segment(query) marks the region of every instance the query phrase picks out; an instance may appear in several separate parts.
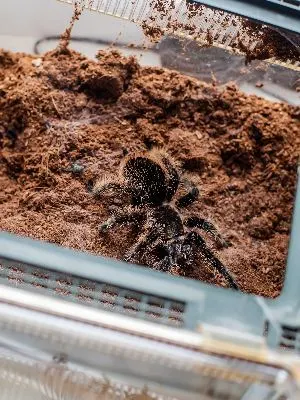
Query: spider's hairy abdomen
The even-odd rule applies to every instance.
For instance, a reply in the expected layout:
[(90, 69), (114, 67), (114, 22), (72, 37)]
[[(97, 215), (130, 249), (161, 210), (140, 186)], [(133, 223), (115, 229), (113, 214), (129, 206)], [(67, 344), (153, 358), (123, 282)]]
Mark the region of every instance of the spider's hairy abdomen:
[(175, 161), (163, 150), (155, 148), (146, 154), (137, 154), (126, 158), (121, 166), (120, 173), (125, 180), (128, 186), (133, 189), (134, 204), (138, 205), (140, 204), (159, 205), (165, 202), (170, 202), (178, 189), (180, 179)]
[(162, 204), (166, 198), (166, 179), (164, 170), (159, 164), (147, 157), (141, 155), (139, 156), (129, 157), (124, 165), (123, 164), (122, 173), (127, 185), (132, 190), (133, 204), (136, 205), (146, 204), (157, 205)]

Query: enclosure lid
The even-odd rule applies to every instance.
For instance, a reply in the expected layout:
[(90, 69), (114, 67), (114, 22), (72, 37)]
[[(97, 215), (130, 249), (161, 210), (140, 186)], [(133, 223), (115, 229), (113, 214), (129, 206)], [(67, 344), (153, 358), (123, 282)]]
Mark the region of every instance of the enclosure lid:
[(202, 0), (204, 1), (193, 0), (195, 2), (207, 5), (214, 8), (243, 16), (264, 23), (295, 32), (300, 33), (300, 0), (228, 0), (224, 2), (221, 2), (217, 0)]

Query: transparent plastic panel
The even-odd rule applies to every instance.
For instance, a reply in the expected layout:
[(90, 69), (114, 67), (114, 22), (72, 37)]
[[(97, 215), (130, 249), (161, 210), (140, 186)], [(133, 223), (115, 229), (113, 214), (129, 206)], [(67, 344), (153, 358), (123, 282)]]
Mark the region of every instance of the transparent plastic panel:
[[(108, 46), (137, 55), (139, 59), (147, 58), (145, 64), (161, 66), (170, 71), (175, 70), (194, 77), (210, 85), (210, 90), (204, 85), (197, 89), (197, 99), (192, 96), (189, 101), (179, 100), (184, 104), (182, 111), (174, 98), (164, 111), (168, 116), (168, 120), (177, 125), (185, 121), (184, 107), (187, 111), (194, 104), (200, 104), (195, 113), (195, 121), (200, 115), (200, 125), (190, 129), (187, 125), (180, 134), (187, 141), (196, 140), (199, 152), (187, 157), (183, 152), (192, 153), (191, 149), (183, 150), (182, 154), (173, 150), (187, 174), (197, 175), (201, 187), (204, 175), (217, 162), (223, 163), (225, 173), (222, 179), (228, 180), (228, 184), (224, 189), (228, 196), (244, 187), (245, 170), (253, 168), (254, 159), (262, 147), (266, 154), (262, 154), (259, 162), (265, 163), (266, 179), (273, 174), (274, 165), (269, 165), (269, 157), (278, 153), (269, 149), (272, 145), (268, 131), (264, 138), (259, 126), (261, 121), (265, 129), (275, 119), (276, 113), (270, 114), (267, 102), (263, 114), (259, 115), (260, 107), (253, 112), (245, 107), (241, 121), (231, 124), (237, 113), (226, 112), (232, 106), (211, 88), (226, 91), (226, 85), (233, 81), (244, 93), (255, 94), (269, 100), (271, 109), (274, 102), (289, 103), (296, 106), (300, 103), (298, 88), (299, 80), (299, 72), (294, 69), (253, 60), (249, 65), (245, 65), (245, 57), (239, 54), (232, 54), (227, 48), (240, 29), (240, 20), (236, 23), (236, 16), (216, 13), (207, 8), (202, 16), (195, 12), (192, 21), (202, 35), (207, 32), (208, 24), (213, 25), (212, 37), (220, 46), (207, 47), (185, 35), (165, 30), (156, 43), (149, 43), (144, 37), (141, 22), (152, 16), (159, 18), (160, 13), (154, 2), (140, 1), (129, 2), (119, 1), (87, 1), (77, 3), (98, 13), (93, 13), (86, 10), (74, 28), (74, 40), (70, 43), (94, 55), (99, 47), (104, 48)], [(11, 3), (4, 9), (2, 29), (5, 34), (3, 40), (10, 47), (7, 35), (19, 37), (21, 30), (25, 32), (25, 36), (35, 34), (33, 43), (40, 57), (34, 63), (41, 72), (43, 68), (42, 52), (53, 48), (57, 43), (57, 38), (72, 12), (73, 1), (67, 1), (67, 6), (60, 2), (43, 0), (39, 3), (29, 0), (28, 7), (15, 9)], [(101, 118), (86, 108), (82, 114), (70, 117), (48, 121), (49, 129), (59, 130), (67, 129), (75, 136), (88, 126), (101, 125)], [(174, 22), (176, 18), (183, 23), (189, 17), (186, 2), (165, 3), (170, 6), (160, 21), (162, 27), (167, 28), (169, 18)], [(217, 171), (210, 171), (211, 177), (204, 183), (203, 199), (198, 200), (206, 202), (208, 219), (213, 221), (215, 216), (222, 208), (222, 203), (214, 209), (211, 205), (214, 200), (210, 198), (212, 177)], [(256, 241), (268, 228), (268, 223), (262, 220), (264, 216), (249, 215), (250, 229)], [(260, 281), (271, 276), (270, 268), (276, 269), (276, 265), (259, 267), (256, 261), (254, 267), (260, 274)], [(209, 137), (211, 148), (205, 156), (201, 154), (203, 143), (203, 132), (210, 125), (206, 133)], [(144, 115), (144, 110), (139, 117), (125, 116), (134, 129)], [(221, 217), (219, 223), (226, 235), (234, 234), (237, 241), (241, 232), (230, 232), (230, 223), (223, 229)], [(280, 231), (287, 231), (286, 221), (281, 222), (277, 214), (267, 218), (278, 220)], [(151, 117), (152, 132), (161, 127), (159, 118)], [(295, 121), (292, 128), (296, 131), (297, 109), (285, 112), (286, 117), (290, 113)], [(230, 140), (224, 143), (224, 148), (216, 148), (223, 135), (230, 135)], [(156, 142), (146, 137), (142, 146), (146, 150)], [(114, 171), (116, 172), (120, 155), (114, 149)], [(226, 261), (230, 266), (230, 251), (224, 250)], [(278, 134), (279, 140), (283, 140), (284, 127), (280, 127)], [(21, 13), (33, 28), (29, 33), (30, 26), (24, 26)], [(57, 16), (58, 25), (46, 24), (47, 17), (51, 22)], [(217, 272), (212, 269), (204, 275), (211, 277)], [(244, 105), (251, 102), (250, 98), (241, 100)], [(168, 145), (168, 138), (163, 138), (163, 146)], [(248, 234), (248, 225), (243, 230), (242, 235)], [(255, 253), (257, 242), (249, 249)], [(67, 283), (61, 289), (67, 293)], [(181, 117), (174, 121), (174, 113)], [(256, 191), (256, 187), (251, 186), (250, 192)], [(291, 170), (283, 173), (292, 174), (296, 171)], [(238, 212), (242, 209), (243, 205), (241, 200)], [(159, 99), (155, 98), (152, 103), (159, 103)], [(11, 18), (14, 12), (16, 16), (16, 21)], [(274, 289), (274, 296), (280, 293)], [(58, 102), (53, 98), (54, 107)], [(143, 90), (152, 96), (151, 91)], [(45, 285), (42, 281), (35, 284)], [(262, 206), (262, 215), (266, 207)], [(221, 282), (222, 286), (226, 286), (226, 282)], [(14, 135), (9, 130), (7, 135)], [(212, 243), (216, 248), (218, 243)], [(231, 154), (236, 151), (240, 154)], [(234, 148), (229, 147), (230, 142)], [(6, 23), (11, 19), (11, 24)]]
[(108, 399), (113, 400), (130, 400), (135, 399), (152, 400), (156, 399), (165, 400), (190, 400), (194, 399), (205, 400), (256, 400), (258, 395), (260, 400), (264, 400), (284, 398), (292, 400), (296, 397), (283, 397), (286, 393), (278, 391), (271, 386), (260, 383), (253, 383), (231, 382), (225, 379), (207, 376), (199, 377), (201, 388), (197, 394), (187, 393), (170, 388), (162, 393), (151, 389), (151, 385), (143, 387), (135, 387), (129, 383), (107, 378), (95, 373), (89, 375), (87, 371), (82, 372), (75, 367), (74, 369), (49, 363), (31, 363), (16, 357), (1, 358), (0, 367), (1, 400), (63, 400), (79, 400), (83, 398), (90, 400)]
[(68, 274), (28, 265), (20, 263), (6, 261), (0, 259), (0, 279), (10, 286), (33, 291), (37, 288), (41, 293), (45, 292), (48, 295), (62, 298), (69, 301), (122, 314), (126, 314), (141, 319), (150, 320), (158, 323), (177, 326), (182, 326), (184, 322), (183, 317), (184, 317), (185, 303), (169, 299), (151, 295), (151, 291), (147, 294), (120, 287), (107, 283), (103, 283)]
[[(273, 102), (281, 102), (299, 105), (299, 72), (293, 68), (289, 69), (279, 65), (255, 61), (245, 67), (245, 56), (233, 54), (226, 49), (236, 36), (239, 25), (233, 24), (236, 16), (224, 17), (221, 22), (226, 29), (220, 32), (217, 17), (212, 11), (207, 11), (210, 22), (214, 24), (214, 38), (220, 45), (209, 48), (203, 47), (200, 43), (180, 35), (175, 36), (169, 32), (164, 33), (157, 44), (147, 44), (142, 35), (142, 30), (131, 21), (122, 26), (124, 20), (140, 22), (148, 18), (151, 13), (149, 2), (93, 1), (84, 5), (101, 14), (84, 13), (83, 20), (78, 22), (78, 41), (74, 40), (71, 45), (91, 40), (94, 55), (99, 46), (98, 41), (105, 37), (101, 45), (105, 47), (115, 41), (116, 48), (128, 51), (133, 37), (141, 44), (136, 54), (143, 52), (143, 56), (150, 53), (151, 64), (161, 66), (171, 70), (176, 70), (205, 82), (216, 84), (222, 87), (232, 81), (244, 92), (261, 96)], [(28, 290), (41, 290), (52, 296), (63, 297), (68, 301), (114, 312), (134, 316), (141, 319), (179, 327), (188, 326), (194, 329), (198, 321), (206, 320), (216, 326), (218, 324), (242, 331), (258, 332), (262, 335), (264, 319), (280, 328), (276, 332), (276, 339), (273, 344), (279, 345), (281, 322), (285, 315), (285, 301), (279, 299), (274, 306), (266, 307), (272, 318), (254, 305), (255, 301), (247, 298), (232, 297), (233, 293), (226, 293), (227, 299), (223, 299), (221, 294), (213, 292), (209, 296), (201, 286), (193, 288), (200, 293), (193, 305), (190, 298), (186, 309), (183, 291), (189, 291), (189, 287), (176, 286), (177, 292), (170, 297), (169, 293), (152, 296), (153, 286), (149, 285), (148, 292), (140, 291), (134, 277), (131, 282), (134, 288), (124, 287), (124, 278), (119, 283), (111, 284), (103, 279), (96, 282), (76, 275), (49, 270), (42, 265), (19, 262), (16, 258), (13, 262), (5, 260), (0, 269), (1, 278), (9, 285)], [(52, 36), (60, 33), (57, 27), (53, 29), (47, 24), (34, 38), (34, 43), (40, 40), (39, 51), (47, 50), (43, 46), (49, 44), (53, 47), (58, 39), (43, 40), (44, 34)], [(58, 121), (57, 127), (65, 126), (81, 130), (90, 120), (84, 118), (76, 121)], [(288, 329), (294, 333), (283, 339), (283, 346), (291, 346), (290, 340), (297, 340), (296, 345), (291, 349), (299, 349), (297, 328), (291, 329), (288, 324)], [(180, 15), (186, 15), (186, 4), (179, 1), (171, 11), (172, 18), (176, 18)], [(66, 7), (54, 1), (55, 10), (62, 10), (64, 23), (71, 13), (72, 7)], [(199, 15), (192, 22), (200, 27), (198, 32), (206, 32), (208, 23), (198, 19)], [(42, 8), (37, 8), (41, 26), (47, 20)], [(104, 21), (110, 21), (112, 25), (111, 33), (107, 26), (99, 32), (98, 26)], [(222, 125), (222, 114), (216, 114), (216, 126)], [(120, 39), (121, 45), (116, 39), (118, 30), (126, 33)], [(162, 28), (166, 27), (167, 22), (165, 18), (159, 22)], [(297, 268), (293, 259), (289, 274)], [(33, 17), (35, 8), (25, 10)], [(289, 277), (289, 285), (285, 293), (291, 290), (290, 282), (294, 279)], [(230, 305), (231, 319), (226, 315)], [(259, 133), (253, 127), (253, 137)], [(214, 309), (218, 307), (222, 310), (217, 314)], [(202, 168), (201, 159), (200, 164), (196, 164), (196, 168)], [(21, 26), (16, 26), (16, 31), (11, 33), (17, 33)], [(102, 14), (115, 16), (119, 18), (107, 17)], [(46, 5), (52, 11), (49, 0)], [(291, 307), (293, 314), (296, 302)], [(238, 301), (239, 307), (232, 306)], [(143, 276), (139, 281), (149, 277)], [(188, 322), (184, 317), (188, 314)], [(266, 275), (271, 272), (266, 270)]]
[[(16, 306), (8, 306), (2, 304), (0, 308), (1, 322), (0, 347), (0, 365), (1, 399), (29, 396), (34, 399), (78, 399), (83, 397), (89, 399), (173, 399), (190, 400), (194, 399), (209, 400), (253, 400), (258, 399), (270, 400), (284, 395), (286, 399), (294, 400), (298, 394), (297, 387), (293, 374), (297, 371), (297, 360), (291, 357), (290, 362), (296, 362), (292, 368), (286, 368), (273, 355), (273, 360), (268, 363), (232, 356), (224, 356), (201, 348), (202, 337), (185, 331), (176, 337), (177, 344), (169, 342), (175, 339), (173, 328), (169, 331), (169, 339), (154, 340), (129, 331), (135, 324), (128, 318), (128, 332), (101, 327), (95, 319), (93, 324), (79, 322), (70, 317), (65, 319), (27, 309), (20, 313)], [(82, 312), (82, 308), (78, 309), (78, 313)], [(133, 397), (139, 395), (145, 397)]]
[[(282, 55), (282, 51), (272, 50), (275, 56), (270, 58), (270, 62), (288, 66), (293, 69), (300, 70), (299, 51), (299, 38), (293, 34), (286, 33), (270, 29), (271, 42), (265, 35), (266, 25), (258, 24), (254, 29), (242, 18), (226, 11), (213, 9), (194, 2), (190, 2), (183, 0), (165, 0), (161, 2), (144, 0), (134, 0), (132, 3), (120, 0), (104, 0), (98, 1), (80, 0), (58, 0), (66, 3), (75, 4), (90, 10), (135, 22), (143, 27), (145, 33), (157, 40), (164, 35), (175, 35), (182, 38), (195, 40), (205, 46), (210, 45), (239, 53), (253, 54), (257, 52), (262, 55), (263, 40), (270, 42), (265, 44), (265, 49), (269, 46), (277, 46), (272, 42), (274, 34), (279, 36), (276, 40), (284, 40), (282, 46), (291, 46), (291, 50), (288, 55)], [(256, 10), (254, 6), (253, 15), (265, 10)], [(298, 12), (299, 4), (294, 5)], [(290, 22), (297, 24), (297, 20)]]
[[(282, 293), (275, 301), (214, 287), (198, 281), (72, 251), (0, 233), (0, 400), (63, 400), (67, 399), (104, 400), (297, 400), (299, 396), (299, 365), (300, 333), (298, 275), (299, 201), (296, 200), (286, 282)], [(159, 67), (144, 87), (141, 81), (132, 102), (149, 95), (151, 109), (119, 117), (117, 106), (113, 124), (121, 123), (122, 135), (139, 129), (147, 119), (144, 133), (160, 131), (162, 118), (167, 115), (168, 128), (163, 132), (161, 144), (168, 145), (181, 126), (180, 145), (173, 152), (181, 161), (189, 176), (198, 174), (202, 204), (211, 209), (207, 216), (213, 220), (231, 200), (231, 194), (246, 190), (244, 165), (252, 167), (247, 145), (240, 147), (240, 135), (245, 134), (251, 142), (251, 156), (259, 151), (262, 138), (267, 150), (263, 160), (266, 164), (263, 184), (274, 172), (268, 157), (281, 152), (270, 148), (269, 133), (264, 137), (258, 126), (261, 121), (267, 126), (273, 122), (273, 114), (268, 112), (273, 106), (279, 110), (277, 115), (299, 119), (299, 110), (288, 106), (299, 106), (299, 60), (248, 61), (235, 46), (241, 40), (253, 52), (260, 44), (241, 31), (242, 21), (234, 15), (191, 6), (186, 1), (166, 1), (167, 11), (159, 12), (156, 1), (86, 0), (79, 3), (95, 12), (85, 11), (74, 28), (71, 46), (94, 60), (98, 49), (116, 49), (127, 55), (135, 55), (144, 66)], [(30, 93), (35, 93), (34, 78), (48, 73), (44, 87), (49, 88), (51, 73), (44, 52), (55, 48), (72, 12), (73, 0), (27, 0), (19, 3), (0, 0), (0, 48), (36, 54), (29, 62), (31, 70), (16, 83), (26, 82), (25, 90), (14, 98), (22, 107), (7, 120), (22, 119), (30, 103), (33, 110), (41, 103), (41, 96), (37, 95), (34, 104), (28, 102)], [(88, 236), (90, 227), (75, 226), (76, 219), (90, 208), (83, 203), (90, 196), (88, 182), (82, 183), (76, 173), (94, 150), (88, 147), (74, 159), (74, 140), (89, 129), (92, 135), (112, 120), (104, 114), (109, 104), (117, 103), (94, 95), (92, 83), (89, 91), (76, 85), (81, 80), (76, 77), (74, 89), (55, 87), (39, 115), (45, 123), (46, 136), (54, 130), (61, 146), (54, 153), (68, 149), (68, 165), (62, 173), (71, 174), (78, 185), (69, 196), (70, 205), (83, 186), (85, 191), (74, 214), (67, 203), (65, 225), (78, 234), (60, 239), (64, 247), (75, 247)], [(45, 213), (49, 218), (69, 188), (70, 180), (56, 197), (48, 196), (48, 186), (36, 184), (34, 196), (17, 200), (14, 185), (19, 182), (25, 193), (31, 174), (24, 179), (11, 175), (0, 200), (3, 211), (7, 200), (11, 201), (16, 212), (15, 231), (24, 234), (24, 214), (19, 207), (29, 199), (27, 213), (39, 224), (40, 194), (47, 193)], [(219, 94), (231, 81), (244, 93), (261, 97), (271, 102), (253, 113), (245, 109), (239, 125), (231, 125), (239, 110), (224, 123), (229, 104)], [(209, 173), (207, 182), (203, 183), (203, 176), (212, 165), (220, 169), (223, 158), (229, 166), (237, 162), (234, 178), (224, 170), (223, 178), (228, 184), (220, 195), (229, 194), (224, 202), (214, 208), (211, 195), (214, 173)], [(0, 165), (0, 173), (9, 165), (20, 166), (14, 145), (17, 135), (8, 123), (0, 132), (0, 146), (5, 136), (5, 162)], [(260, 273), (259, 284), (269, 288), (277, 267), (276, 262), (262, 268), (254, 262), (248, 276)], [(168, 87), (168, 81), (177, 76), (174, 70), (197, 79), (174, 84), (165, 99), (150, 90)], [(119, 149), (113, 139), (105, 149), (111, 152), (114, 176), (127, 149)], [(234, 135), (212, 158), (191, 155), (186, 162), (184, 154), (197, 148), (210, 156), (227, 132)], [(239, 244), (246, 231), (232, 232), (228, 220), (225, 234)], [(288, 228), (276, 209), (270, 219), (285, 233)], [(175, 90), (190, 85), (196, 89), (188, 99)], [(217, 274), (212, 268), (203, 267), (203, 278), (213, 281)], [(137, 148), (148, 151), (154, 143), (146, 136)], [(60, 105), (70, 104), (79, 92), (74, 109), (60, 112)], [(284, 38), (296, 48), (299, 44), (297, 35), (287, 34)], [(203, 143), (203, 132), (210, 123), (210, 130), (204, 134), (213, 139), (207, 149)], [(61, 71), (60, 78), (69, 77), (76, 63)], [(242, 152), (236, 159), (230, 152), (232, 142)], [(241, 97), (236, 102), (250, 105), (254, 97)], [(243, 248), (256, 256), (257, 243)], [(97, 154), (101, 172), (109, 165)], [(7, 90), (12, 87), (6, 78), (0, 81), (0, 97), (3, 81)], [(196, 103), (199, 109), (186, 117), (190, 106)], [(193, 123), (202, 115), (207, 116), (196, 129)], [(254, 218), (253, 229), (259, 236), (261, 227)], [(247, 212), (242, 199), (235, 211)], [(165, 74), (167, 79), (155, 85), (158, 74)], [(48, 157), (39, 162), (49, 172)], [(49, 231), (40, 229), (39, 238), (46, 238)], [(36, 131), (36, 126), (28, 126), (25, 135)], [(88, 64), (84, 60), (79, 69), (81, 74)], [(283, 183), (295, 171), (290, 167)], [(101, 223), (97, 210), (90, 214)], [(238, 273), (243, 267), (243, 258), (238, 261)], [(127, 80), (124, 86), (125, 105), (128, 86)], [(29, 143), (26, 139), (21, 151), (28, 149)], [(157, 115), (151, 116), (158, 106), (162, 108)], [(232, 249), (229, 245), (227, 259), (229, 263)], [(297, 0), (292, 0), (291, 7), (298, 7)], [(191, 145), (180, 154), (178, 148)], [(29, 159), (38, 153), (30, 149)], [(250, 185), (249, 195), (258, 188)], [(21, 60), (18, 74), (25, 67)], [(143, 72), (151, 75), (153, 69), (149, 68)], [(109, 68), (104, 75), (111, 75), (113, 69)], [(247, 276), (241, 276), (242, 284), (247, 281)], [(261, 231), (268, 230), (268, 220)], [(276, 183), (265, 192), (276, 189)], [(4, 191), (9, 198), (2, 201)], [(50, 241), (59, 242), (56, 235)], [(107, 126), (105, 135), (113, 128)], [(272, 295), (280, 295), (274, 288)], [(218, 281), (224, 287), (228, 282)], [(9, 214), (10, 223), (15, 218)]]

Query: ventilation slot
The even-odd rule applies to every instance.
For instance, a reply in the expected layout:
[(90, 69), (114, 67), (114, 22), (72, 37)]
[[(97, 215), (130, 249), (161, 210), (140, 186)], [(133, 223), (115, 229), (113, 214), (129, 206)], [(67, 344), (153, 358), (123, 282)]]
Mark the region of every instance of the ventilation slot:
[(300, 351), (300, 327), (295, 327), (284, 325), (282, 325), (282, 333), (280, 343), (280, 347), (281, 347), (293, 350)]
[(0, 260), (0, 277), (1, 283), (27, 290), (34, 291), (48, 295), (62, 298), (65, 300), (104, 310), (108, 310), (114, 312), (158, 323), (180, 327), (184, 325), (184, 313), (185, 307), (184, 303), (175, 301), (171, 299), (154, 296), (149, 293), (143, 293), (101, 282), (84, 279), (78, 276), (62, 274), (62, 273), (20, 263)]

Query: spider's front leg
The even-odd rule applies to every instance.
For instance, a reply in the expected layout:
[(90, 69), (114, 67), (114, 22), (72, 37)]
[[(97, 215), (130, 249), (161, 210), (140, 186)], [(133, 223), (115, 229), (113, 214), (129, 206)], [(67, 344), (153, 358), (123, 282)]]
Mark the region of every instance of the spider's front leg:
[(186, 179), (184, 179), (183, 182), (187, 188), (188, 186), (189, 188), (189, 189), (188, 193), (179, 198), (176, 202), (176, 206), (179, 208), (184, 208), (190, 205), (198, 199), (200, 192), (197, 186), (192, 182)]
[(151, 227), (146, 227), (145, 231), (140, 236), (137, 241), (126, 253), (124, 259), (125, 261), (133, 263), (141, 263), (143, 259), (151, 250), (156, 245), (159, 235), (156, 230)]
[(229, 247), (229, 245), (226, 241), (220, 234), (212, 223), (205, 220), (196, 216), (186, 218), (183, 224), (189, 228), (199, 228), (212, 235), (215, 240), (219, 243), (221, 247), (225, 248)]
[(130, 191), (124, 183), (115, 181), (110, 181), (105, 177), (98, 182), (93, 186), (92, 192), (95, 198), (99, 199), (104, 197), (112, 199), (112, 202), (118, 205), (126, 204), (130, 204)]
[(105, 178), (95, 183), (93, 190), (93, 195), (96, 197), (100, 197), (106, 193), (107, 192), (111, 192), (118, 193), (122, 191), (123, 189), (121, 184), (117, 182), (110, 182)]
[(203, 256), (207, 259), (214, 268), (225, 277), (229, 284), (232, 289), (236, 290), (240, 290), (240, 289), (234, 278), (232, 277), (230, 273), (227, 269), (221, 262), (221, 261), (216, 258), (207, 246), (204, 240), (197, 232), (193, 231), (188, 233), (186, 237), (186, 241), (191, 244), (196, 245), (199, 250)]
[(125, 209), (118, 212), (116, 214), (109, 218), (103, 223), (99, 226), (100, 233), (101, 232), (106, 232), (111, 229), (117, 225), (119, 225), (129, 223), (139, 223), (143, 214), (142, 210), (131, 207), (126, 207)]

